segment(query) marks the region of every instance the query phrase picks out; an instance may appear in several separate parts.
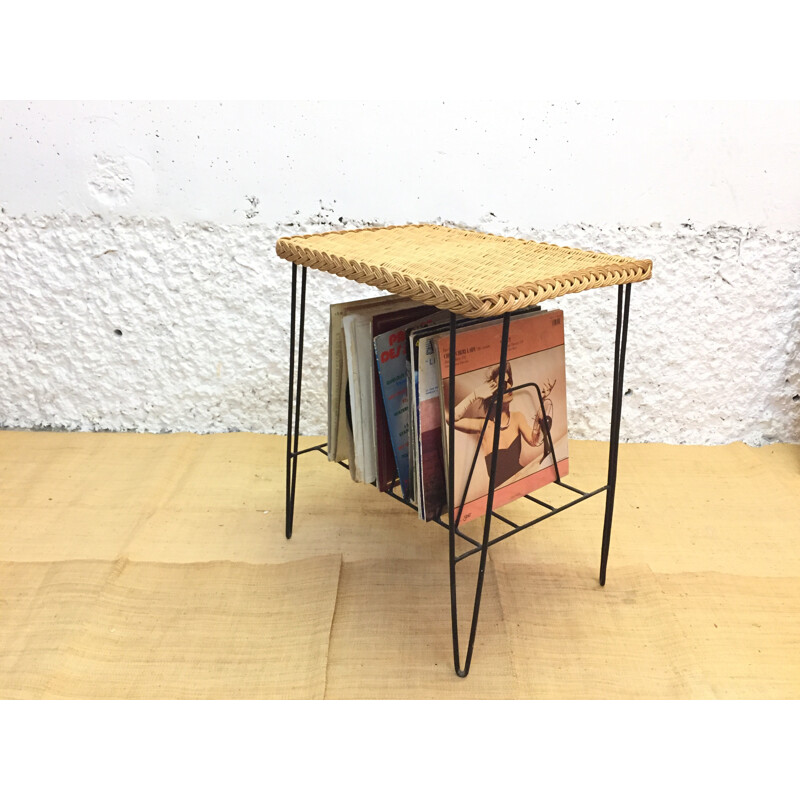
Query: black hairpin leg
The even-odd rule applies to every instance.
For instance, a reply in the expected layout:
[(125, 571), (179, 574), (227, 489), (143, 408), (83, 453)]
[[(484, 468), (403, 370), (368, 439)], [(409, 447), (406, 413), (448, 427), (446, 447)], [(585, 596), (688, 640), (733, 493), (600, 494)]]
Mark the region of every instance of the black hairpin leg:
[[(289, 387), (287, 433), (286, 482), (286, 523), (285, 534), (287, 539), (291, 538), (292, 532), (297, 469), (301, 392), (305, 305), (307, 268), (303, 265), (300, 298), (299, 321), (299, 333), (296, 338), (297, 272), (297, 265), (292, 263), (291, 312), (289, 366)], [(295, 372), (295, 348), (297, 348), (297, 377), (296, 398), (294, 394)]]
[(451, 602), (451, 615), (455, 672), (459, 677), (466, 677), (470, 668), (476, 634), (490, 534), (494, 497), (496, 468), (505, 386), (508, 338), (510, 318), (509, 314), (503, 315), (503, 322), (497, 393), (495, 403), (495, 421), (493, 435), (492, 457), (483, 538), (480, 551), (480, 561), (467, 651), (463, 669), (460, 664), (457, 601), (455, 537), (460, 514), (456, 516), (454, 488), (455, 452), (454, 425), (455, 417), (456, 316), (451, 312), (450, 318), (449, 385), (449, 399), (448, 484), (449, 539)]
[(619, 286), (618, 296), (612, 403), (612, 415), (610, 435), (608, 473), (605, 514), (599, 579), (600, 585), (605, 585), (615, 494), (619, 440), (625, 357), (630, 299), (631, 283)]

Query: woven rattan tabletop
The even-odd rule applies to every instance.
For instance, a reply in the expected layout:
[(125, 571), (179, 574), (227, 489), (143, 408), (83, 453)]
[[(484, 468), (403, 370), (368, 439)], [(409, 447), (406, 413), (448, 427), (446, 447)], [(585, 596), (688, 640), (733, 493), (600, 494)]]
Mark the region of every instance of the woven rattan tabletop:
[(483, 233), (470, 230), (433, 225), (406, 225), (339, 231), (278, 239), (276, 249), (279, 256), (296, 264), (326, 271), (469, 317), (488, 317), (532, 306), (543, 300), (598, 287), (644, 281), (651, 277), (652, 262)]

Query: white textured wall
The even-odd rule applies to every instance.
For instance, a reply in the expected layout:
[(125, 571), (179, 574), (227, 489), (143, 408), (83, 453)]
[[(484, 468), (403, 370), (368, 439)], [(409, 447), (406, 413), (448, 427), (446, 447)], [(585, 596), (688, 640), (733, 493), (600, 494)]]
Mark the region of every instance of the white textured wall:
[[(440, 222), (654, 260), (654, 279), (633, 288), (622, 436), (626, 440), (702, 443), (800, 441), (800, 105), (540, 104), (521, 114), (516, 107), (430, 104), (412, 117), (404, 107), (304, 103), (288, 115), (285, 106), (235, 104), (0, 103), (0, 426), (81, 429), (283, 432), (285, 423), (290, 267), (273, 253), (277, 236), (369, 224)], [(552, 301), (566, 314), (571, 434), (579, 438), (607, 438), (616, 289), (605, 289)], [(302, 432), (324, 432), (327, 305), (332, 302), (375, 294), (370, 288), (310, 271)]]

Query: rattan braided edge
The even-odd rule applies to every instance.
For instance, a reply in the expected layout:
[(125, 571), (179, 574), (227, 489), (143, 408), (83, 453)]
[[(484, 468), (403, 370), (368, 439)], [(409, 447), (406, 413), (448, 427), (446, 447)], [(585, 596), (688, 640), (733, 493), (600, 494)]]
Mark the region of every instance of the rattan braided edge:
[(328, 272), (467, 317), (478, 318), (495, 316), (532, 306), (544, 300), (593, 288), (645, 281), (651, 277), (652, 264), (650, 260), (635, 259), (510, 237), (502, 237), (468, 229), (450, 229), (489, 238), (540, 246), (552, 254), (554, 262), (577, 255), (602, 260), (587, 274), (585, 270), (568, 270), (550, 279), (532, 281), (509, 287), (488, 296), (457, 290), (444, 283), (411, 276), (389, 268), (339, 256), (304, 245), (304, 240), (340, 235), (405, 228), (441, 228), (424, 224), (354, 229), (280, 238), (276, 244), (276, 252), (281, 258), (303, 266)]

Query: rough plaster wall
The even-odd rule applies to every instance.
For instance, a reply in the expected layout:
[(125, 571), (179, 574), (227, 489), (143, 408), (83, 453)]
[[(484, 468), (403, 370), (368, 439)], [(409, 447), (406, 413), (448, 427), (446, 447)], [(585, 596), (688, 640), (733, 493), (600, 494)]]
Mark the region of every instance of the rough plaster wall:
[[(285, 426), (291, 268), (274, 254), (277, 236), (375, 224), (398, 224), (399, 220), (350, 220), (322, 204), (317, 214), (268, 222), (254, 214), (249, 223), (236, 225), (173, 223), (165, 219), (68, 215), (31, 217), (0, 214), (0, 426), (93, 430), (284, 432)], [(563, 225), (545, 230), (517, 228), (489, 214), (478, 221), (426, 220), (602, 251), (654, 259), (654, 279), (633, 287), (622, 440), (712, 444), (741, 440), (754, 445), (777, 441), (800, 442), (800, 259), (798, 231), (776, 232), (757, 227), (672, 225), (628, 226)], [(576, 438), (608, 438), (616, 289), (605, 289), (547, 302), (565, 309), (571, 435)], [(327, 308), (330, 303), (375, 295), (376, 290), (309, 270), (301, 433), (325, 433)], [(107, 163), (108, 182), (98, 170), (96, 193), (124, 191), (125, 183)]]

